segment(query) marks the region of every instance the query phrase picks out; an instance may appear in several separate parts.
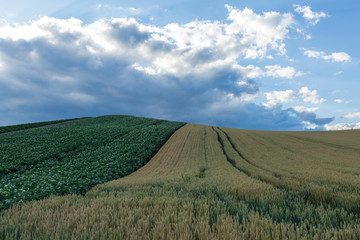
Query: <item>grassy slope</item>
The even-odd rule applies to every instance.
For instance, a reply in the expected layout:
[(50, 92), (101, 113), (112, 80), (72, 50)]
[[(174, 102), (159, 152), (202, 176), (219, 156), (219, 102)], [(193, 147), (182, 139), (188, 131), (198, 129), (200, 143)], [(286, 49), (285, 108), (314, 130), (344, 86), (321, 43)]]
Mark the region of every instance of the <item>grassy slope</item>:
[(0, 220), (0, 238), (19, 238), (28, 239), (32, 237), (66, 239), (70, 238), (119, 239), (304, 239), (360, 239), (359, 208), (359, 178), (360, 172), (359, 147), (360, 131), (326, 132), (267, 132), (239, 130), (188, 124), (177, 131), (145, 166), (127, 177), (96, 186), (84, 196), (73, 196), (53, 197), (40, 201), (16, 206), (4, 212)]

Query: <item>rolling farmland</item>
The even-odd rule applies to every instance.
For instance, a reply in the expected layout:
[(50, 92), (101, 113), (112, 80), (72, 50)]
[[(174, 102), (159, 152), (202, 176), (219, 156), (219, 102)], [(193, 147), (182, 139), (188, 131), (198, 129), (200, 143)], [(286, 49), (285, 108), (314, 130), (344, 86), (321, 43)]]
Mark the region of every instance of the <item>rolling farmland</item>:
[(14, 206), (0, 214), (0, 239), (7, 239), (149, 239), (360, 239), (360, 144), (360, 131), (316, 132), (271, 132), (243, 130), (188, 124), (175, 132), (150, 161), (140, 169), (125, 177), (96, 186), (84, 195), (52, 196), (46, 199)]

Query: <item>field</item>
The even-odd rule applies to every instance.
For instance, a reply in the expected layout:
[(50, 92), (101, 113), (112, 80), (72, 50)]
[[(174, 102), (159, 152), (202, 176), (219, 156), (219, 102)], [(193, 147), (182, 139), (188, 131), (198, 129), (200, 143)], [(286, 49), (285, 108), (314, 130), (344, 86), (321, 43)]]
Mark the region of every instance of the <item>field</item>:
[(61, 195), (74, 193), (83, 194), (95, 185), (127, 175), (142, 166), (151, 158), (174, 131), (183, 125), (183, 123), (165, 121), (153, 119), (124, 116), (106, 116), (74, 122), (62, 125), (32, 129), (0, 135), (0, 210), (7, 208), (16, 202), (20, 202), (40, 199), (54, 195)]
[(84, 195), (53, 196), (39, 201), (15, 205), (1, 213), (0, 222), (0, 239), (360, 239), (360, 144), (360, 131), (312, 132), (272, 132), (241, 130), (192, 124), (188, 124), (175, 132), (147, 164), (128, 176), (95, 186)]

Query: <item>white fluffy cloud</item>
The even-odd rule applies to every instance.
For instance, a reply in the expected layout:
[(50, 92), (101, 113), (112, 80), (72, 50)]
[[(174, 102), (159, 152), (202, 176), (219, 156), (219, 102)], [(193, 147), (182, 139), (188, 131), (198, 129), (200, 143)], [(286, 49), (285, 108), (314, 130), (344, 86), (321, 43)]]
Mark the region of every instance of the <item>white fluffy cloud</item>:
[(334, 62), (350, 62), (351, 60), (351, 56), (348, 54), (344, 52), (338, 52), (332, 53), (329, 55), (322, 51), (318, 51), (310, 50), (304, 48), (300, 48), (300, 50), (302, 50), (304, 55), (311, 58), (320, 58), (326, 60), (330, 60)]
[(312, 11), (310, 6), (302, 6), (295, 4), (292, 6), (295, 8), (294, 11), (300, 14), (302, 14), (303, 17), (312, 24), (314, 25), (318, 23), (322, 17), (323, 19), (329, 15), (322, 11), (320, 12), (314, 12)]
[(331, 60), (337, 62), (347, 62), (351, 61), (351, 59), (350, 55), (344, 52), (336, 52), (338, 53), (333, 53), (330, 55), (322, 56), (323, 59), (327, 60)]
[(355, 112), (357, 113), (350, 113), (345, 115), (344, 118), (360, 118), (360, 112)]
[(324, 98), (320, 98), (317, 93), (317, 90), (312, 90), (312, 91), (307, 87), (303, 87), (299, 90), (299, 94), (304, 102), (307, 102), (315, 104), (323, 103), (325, 100)]
[(274, 91), (266, 93), (265, 94), (267, 101), (267, 102), (263, 104), (266, 108), (273, 108), (278, 106), (282, 103), (286, 103), (291, 101), (297, 98), (297, 94), (292, 90), (287, 90), (283, 91)]
[(232, 22), (224, 28), (229, 35), (240, 35), (242, 36), (240, 40), (247, 48), (241, 49), (246, 58), (252, 59), (266, 57), (269, 50), (274, 50), (279, 54), (285, 54), (286, 52), (284, 40), (287, 36), (289, 29), (295, 22), (293, 15), (289, 13), (282, 14), (277, 12), (265, 12), (261, 15), (254, 13), (253, 10), (246, 8), (243, 10), (239, 10), (228, 5), (226, 5), (229, 12), (228, 20)]
[(310, 121), (303, 121), (304, 129), (309, 130), (317, 130), (319, 127), (320, 126), (314, 123), (308, 122)]
[(347, 130), (356, 129), (360, 129), (360, 122), (356, 123), (339, 123), (334, 125), (330, 125), (328, 124), (324, 125), (324, 126), (327, 131), (338, 130)]
[(282, 67), (278, 65), (271, 65), (273, 66), (267, 65), (269, 66), (265, 66), (266, 72), (265, 71), (265, 76), (268, 76), (276, 78), (291, 78), (301, 76), (304, 74), (302, 72), (298, 72), (292, 67)]
[[(304, 102), (315, 104), (324, 103), (325, 99), (318, 96), (317, 90), (312, 90), (312, 91), (307, 87), (305, 86), (300, 89), (298, 93), (297, 93), (293, 90), (278, 91), (274, 91), (265, 93), (266, 100), (268, 100), (262, 105), (268, 108), (272, 108), (280, 106), (283, 103), (288, 103), (292, 101), (296, 101), (301, 100)], [(292, 110), (298, 113), (305, 112), (313, 112), (317, 110), (318, 108), (316, 107), (312, 108), (308, 108), (301, 106), (294, 106), (296, 107), (292, 107)]]

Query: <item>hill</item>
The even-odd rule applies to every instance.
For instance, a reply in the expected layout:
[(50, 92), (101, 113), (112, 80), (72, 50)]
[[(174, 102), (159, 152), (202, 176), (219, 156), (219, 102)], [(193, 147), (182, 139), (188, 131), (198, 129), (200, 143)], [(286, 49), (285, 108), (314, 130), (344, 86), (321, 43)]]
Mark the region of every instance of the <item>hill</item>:
[(123, 178), (96, 186), (84, 195), (53, 196), (47, 199), (15, 206), (3, 212), (0, 221), (0, 238), (9, 239), (19, 238), (30, 239), (34, 237), (54, 239), (213, 239), (360, 239), (360, 225), (359, 221), (360, 207), (360, 131), (312, 132), (272, 132), (243, 130), (188, 124), (175, 132), (148, 163), (137, 171)]

